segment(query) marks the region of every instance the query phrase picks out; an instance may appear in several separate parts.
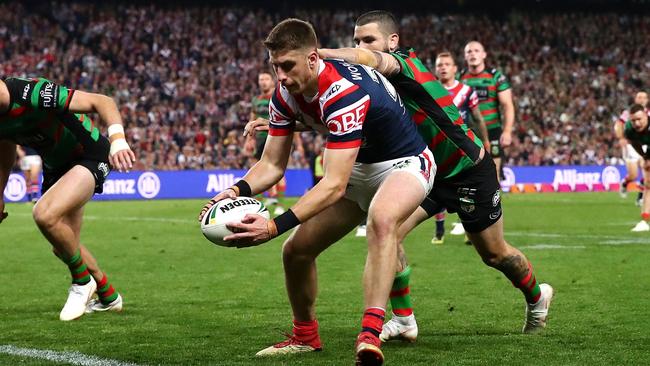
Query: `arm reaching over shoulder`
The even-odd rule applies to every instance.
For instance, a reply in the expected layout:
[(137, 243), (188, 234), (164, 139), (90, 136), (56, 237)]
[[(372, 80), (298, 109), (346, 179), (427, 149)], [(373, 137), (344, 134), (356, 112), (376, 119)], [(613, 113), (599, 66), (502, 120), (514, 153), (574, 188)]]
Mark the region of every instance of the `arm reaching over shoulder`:
[(389, 53), (369, 50), (361, 48), (343, 48), (339, 49), (318, 49), (319, 56), (322, 58), (330, 58), (341, 59), (347, 62), (365, 65), (374, 68), (385, 76), (391, 76), (400, 72), (401, 68), (399, 62), (392, 56)]

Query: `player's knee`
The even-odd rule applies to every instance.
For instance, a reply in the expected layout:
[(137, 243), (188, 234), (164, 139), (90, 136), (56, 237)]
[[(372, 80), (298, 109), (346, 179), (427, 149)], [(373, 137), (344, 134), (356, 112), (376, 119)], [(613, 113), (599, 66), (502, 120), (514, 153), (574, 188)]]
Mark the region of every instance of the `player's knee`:
[(303, 245), (299, 245), (298, 241), (292, 235), (284, 242), (282, 250), (283, 261), (286, 263), (291, 263), (293, 262), (315, 260), (315, 256), (311, 252), (304, 249), (306, 247)]
[(52, 227), (61, 219), (55, 215), (46, 203), (40, 201), (34, 208), (32, 212), (34, 220), (38, 227), (42, 229), (47, 230)]
[(376, 238), (381, 241), (386, 238), (397, 235), (397, 219), (388, 213), (386, 214), (382, 214), (374, 215), (368, 219), (367, 228), (370, 234)]

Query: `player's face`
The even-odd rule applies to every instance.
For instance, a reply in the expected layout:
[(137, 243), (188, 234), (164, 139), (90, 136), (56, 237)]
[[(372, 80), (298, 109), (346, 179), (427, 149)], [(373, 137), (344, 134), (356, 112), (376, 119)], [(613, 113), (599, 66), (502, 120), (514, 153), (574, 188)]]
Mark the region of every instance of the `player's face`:
[(465, 57), (465, 61), (467, 62), (468, 66), (474, 66), (474, 67), (483, 65), (486, 57), (486, 53), (483, 47), (480, 43), (476, 42), (469, 42), (465, 47), (464, 53)]
[(353, 40), (357, 47), (375, 51), (387, 52), (390, 50), (389, 39), (381, 32), (378, 23), (370, 23), (360, 26), (355, 26)]
[(260, 73), (258, 77), (258, 85), (260, 89), (263, 93), (267, 93), (273, 88), (274, 84), (273, 78), (271, 74), (267, 73)]
[(648, 94), (644, 92), (638, 92), (635, 96), (634, 102), (635, 104), (639, 104), (645, 107), (647, 107), (649, 98), (648, 99)]
[(441, 82), (445, 83), (455, 78), (455, 75), (457, 71), (457, 67), (451, 57), (447, 57), (443, 56), (436, 59), (436, 75), (440, 80)]
[(648, 123), (648, 116), (646, 111), (637, 111), (636, 113), (632, 114), (630, 118), (633, 128), (638, 132), (642, 132), (647, 129)]
[(269, 52), (271, 64), (279, 82), (292, 94), (296, 94), (305, 92), (306, 88), (313, 84), (315, 77), (317, 80), (318, 57), (315, 50), (292, 50), (288, 51), (283, 51)]

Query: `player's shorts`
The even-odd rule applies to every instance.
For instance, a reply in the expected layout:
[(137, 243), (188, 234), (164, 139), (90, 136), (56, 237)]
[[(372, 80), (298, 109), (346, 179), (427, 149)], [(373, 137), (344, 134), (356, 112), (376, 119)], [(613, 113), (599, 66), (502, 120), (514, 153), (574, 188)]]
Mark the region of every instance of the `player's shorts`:
[(471, 233), (480, 232), (497, 222), (502, 215), (500, 186), (497, 178), (494, 160), (486, 156), (483, 160), (473, 167), (449, 179), (437, 179), (430, 193), (420, 206), (427, 212), (428, 216), (432, 217), (446, 208), (449, 213), (457, 212), (466, 231)]
[(355, 163), (344, 197), (350, 200), (356, 202), (363, 211), (367, 212), (371, 202), (376, 192), (385, 179), (394, 172), (403, 171), (410, 173), (417, 178), (427, 195), (432, 189), (437, 167), (435, 164), (433, 155), (427, 147), (423, 152), (416, 156), (405, 157), (382, 162), (369, 164)]
[(268, 135), (265, 133), (258, 133), (255, 138), (256, 140), (256, 144), (255, 153), (254, 155), (257, 160), (260, 160), (263, 152), (266, 141)]
[(488, 138), (490, 142), (490, 155), (494, 158), (505, 158), (504, 152), (500, 144), (500, 138), (502, 134), (502, 128), (498, 128), (488, 129)]
[(33, 166), (38, 166), (40, 170), (42, 164), (42, 160), (40, 156), (38, 155), (25, 155), (20, 161), (20, 167), (22, 171), (26, 171), (31, 170)]
[(103, 190), (103, 184), (110, 171), (110, 165), (106, 162), (97, 161), (95, 160), (83, 159), (74, 162), (65, 169), (53, 170), (45, 170), (43, 174), (43, 182), (41, 191), (43, 195), (48, 190), (69, 171), (76, 165), (83, 166), (91, 172), (95, 181), (94, 193), (102, 194)]
[(634, 148), (632, 145), (628, 143), (623, 150), (623, 158), (626, 162), (631, 163), (636, 163), (642, 158)]

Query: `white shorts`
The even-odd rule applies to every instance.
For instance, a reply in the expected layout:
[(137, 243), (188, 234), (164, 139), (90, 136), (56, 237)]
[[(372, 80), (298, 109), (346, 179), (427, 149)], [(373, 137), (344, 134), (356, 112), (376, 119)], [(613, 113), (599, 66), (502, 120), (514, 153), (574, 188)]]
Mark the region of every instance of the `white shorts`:
[(20, 162), (20, 166), (22, 171), (32, 170), (32, 166), (38, 165), (39, 169), (40, 169), (42, 165), (42, 161), (40, 156), (38, 155), (27, 155), (22, 158)]
[(437, 169), (433, 155), (427, 147), (423, 152), (416, 156), (405, 157), (372, 164), (355, 163), (345, 194), (345, 198), (357, 203), (362, 210), (367, 212), (373, 197), (380, 186), (387, 177), (394, 172), (402, 171), (410, 173), (417, 178), (424, 190), (424, 197), (429, 194), (433, 186), (436, 170)]
[(641, 157), (638, 153), (630, 143), (628, 143), (623, 150), (623, 159), (627, 162), (632, 163), (636, 163)]

